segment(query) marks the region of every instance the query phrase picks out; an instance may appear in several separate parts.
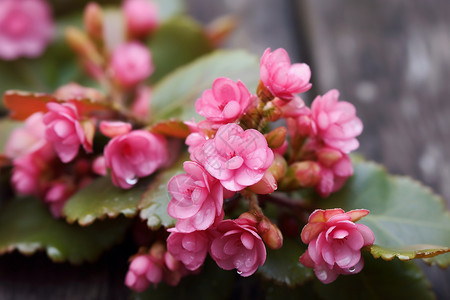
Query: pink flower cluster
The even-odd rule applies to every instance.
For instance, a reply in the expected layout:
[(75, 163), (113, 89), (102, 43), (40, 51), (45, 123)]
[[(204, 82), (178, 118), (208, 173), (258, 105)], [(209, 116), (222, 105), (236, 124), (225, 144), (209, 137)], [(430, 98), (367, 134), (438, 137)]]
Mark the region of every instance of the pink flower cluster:
[[(20, 194), (37, 196), (49, 205), (52, 213), (55, 217), (61, 216), (64, 205), (68, 198), (79, 189), (85, 186), (97, 175), (107, 176), (108, 167), (111, 171), (111, 177), (114, 184), (125, 189), (130, 188), (137, 183), (139, 177), (144, 177), (154, 173), (157, 169), (166, 165), (169, 160), (166, 140), (163, 136), (144, 130), (132, 130), (131, 124), (120, 122), (100, 122), (100, 131), (111, 139), (104, 149), (104, 155), (96, 158), (88, 154), (93, 153), (93, 140), (98, 120), (90, 115), (84, 101), (88, 96), (92, 96), (93, 101), (97, 99), (101, 100), (103, 96), (97, 91), (72, 84), (57, 89), (55, 95), (62, 97), (46, 104), (45, 111), (32, 114), (25, 121), (24, 125), (13, 131), (9, 138), (5, 147), (5, 155), (12, 159), (13, 169), (11, 180), (13, 188)], [(85, 150), (80, 153), (80, 147)]]
[(190, 273), (183, 265), (168, 252), (167, 252), (162, 244), (156, 243), (151, 248), (148, 254), (139, 254), (133, 257), (125, 278), (125, 284), (132, 289), (138, 292), (142, 292), (148, 288), (151, 284), (156, 285), (163, 281), (172, 286), (176, 286), (178, 284), (182, 277)]
[(226, 270), (237, 269), (238, 274), (245, 277), (252, 275), (256, 271), (258, 267), (264, 264), (266, 257), (266, 251), (264, 243), (257, 229), (257, 223), (252, 220), (244, 218), (240, 218), (235, 220), (222, 220), (217, 222), (211, 227), (203, 231), (183, 232), (177, 229), (170, 229), (171, 233), (167, 241), (168, 250), (174, 257), (182, 262), (188, 270), (195, 271), (201, 267), (205, 259), (208, 252), (220, 267)]
[(324, 283), (331, 283), (341, 274), (345, 275), (358, 273), (362, 270), (364, 263), (361, 254), (361, 248), (373, 244), (375, 238), (373, 233), (366, 225), (353, 223), (367, 215), (370, 211), (363, 209), (353, 210), (346, 213), (341, 209), (330, 209), (326, 210), (316, 210), (310, 215), (308, 224), (303, 229), (301, 235), (302, 241), (308, 245), (308, 250), (300, 257), (300, 261), (305, 267), (313, 268), (318, 279)]
[[(221, 77), (214, 81), (211, 89), (205, 90), (196, 103), (196, 112), (207, 119), (198, 123), (186, 122), (191, 131), (186, 140), (192, 161), (184, 163), (186, 174), (176, 175), (169, 181), (168, 190), (172, 197), (167, 211), (177, 222), (167, 241), (169, 251), (190, 270), (196, 270), (201, 266), (208, 252), (222, 269), (237, 269), (242, 276), (250, 276), (266, 259), (265, 243), (274, 249), (282, 246), (282, 236), (278, 228), (264, 217), (245, 213), (238, 220), (224, 220), (223, 202), (229, 192), (241, 192), (245, 189), (260, 194), (270, 193), (277, 189), (277, 180), (282, 180), (286, 171), (282, 162), (289, 146), (293, 162), (291, 166), (300, 185), (304, 187), (316, 187), (320, 194), (325, 196), (339, 189), (354, 170), (347, 154), (358, 146), (356, 137), (362, 131), (362, 124), (356, 116), (353, 106), (346, 102), (338, 102), (338, 94), (333, 91), (316, 99), (310, 109), (306, 107), (302, 99), (297, 95), (310, 89), (310, 68), (305, 64), (291, 64), (285, 49), (278, 49), (272, 52), (268, 48), (261, 59), (260, 74), (261, 82), (257, 92), (262, 98), (252, 95), (242, 82)], [(249, 124), (260, 130), (259, 122), (265, 118), (271, 121), (278, 119), (270, 114), (288, 119), (291, 146), (286, 140), (286, 130), (277, 129), (265, 136), (256, 129), (243, 129)], [(278, 161), (274, 164), (274, 151), (279, 156)]]
[[(186, 268), (192, 271), (196, 270), (202, 265), (208, 251), (219, 266), (227, 270), (236, 268), (242, 276), (248, 276), (254, 273), (258, 266), (262, 265), (265, 260), (265, 247), (257, 229), (257, 223), (246, 219), (230, 220), (224, 220), (223, 199), (233, 194), (222, 186), (220, 181), (212, 176), (199, 163), (190, 161), (184, 163), (185, 174), (175, 175), (168, 184), (169, 193), (173, 196), (168, 206), (168, 214), (178, 220), (174, 229), (170, 229), (171, 233), (167, 241), (168, 250), (174, 257), (183, 262)], [(217, 245), (224, 234), (229, 236), (229, 244), (236, 248), (224, 255)]]
[[(13, 131), (5, 147), (5, 154), (13, 160), (13, 170), (11, 179), (12, 185), (17, 192), (24, 195), (31, 195), (42, 198), (50, 207), (52, 214), (56, 217), (60, 216), (65, 202), (76, 190), (89, 182), (93, 178), (91, 172), (82, 166), (90, 163), (81, 158), (75, 160), (66, 168), (62, 168), (62, 162), (57, 156), (66, 158), (71, 156), (74, 151), (78, 152), (80, 144), (79, 136), (84, 137), (82, 128), (77, 131), (79, 124), (74, 120), (72, 110), (59, 121), (54, 120), (46, 125), (44, 120), (53, 118), (58, 119), (56, 111), (62, 106), (62, 114), (67, 113), (68, 108), (56, 103), (49, 103), (48, 106), (53, 109), (45, 114), (41, 112), (34, 113), (26, 120), (24, 125)], [(48, 137), (48, 131), (55, 135), (59, 132), (60, 141), (54, 136)], [(68, 173), (64, 173), (67, 168)], [(59, 122), (62, 124), (54, 124)]]
[(44, 0), (2, 0), (0, 3), (0, 59), (11, 60), (18, 58), (22, 56), (27, 57), (36, 57), (42, 54), (49, 43), (52, 39), (54, 34), (54, 27), (49, 4)]
[[(302, 152), (306, 154), (306, 159), (316, 162), (320, 170), (316, 173), (318, 180), (315, 186), (317, 191), (321, 196), (325, 197), (341, 188), (347, 178), (353, 174), (353, 167), (348, 154), (352, 151), (357, 149), (359, 145), (356, 137), (361, 134), (363, 127), (362, 123), (356, 115), (356, 111), (354, 107), (351, 103), (338, 100), (339, 94), (336, 90), (332, 90), (322, 96), (318, 96), (313, 102), (310, 109), (304, 106), (303, 101), (298, 97), (293, 100), (294, 104), (285, 104), (280, 101), (276, 102), (280, 107), (284, 115), (286, 115), (290, 135), (295, 139), (310, 138), (303, 146)], [(293, 107), (297, 109), (288, 109)]]
[[(259, 233), (256, 221), (244, 218), (233, 220), (224, 220), (223, 201), (235, 192), (253, 186), (263, 179), (264, 175), (274, 160), (274, 155), (265, 138), (259, 131), (252, 129), (245, 130), (235, 123), (246, 111), (255, 99), (240, 81), (236, 83), (226, 78), (215, 79), (212, 90), (206, 90), (196, 104), (197, 112), (208, 119), (198, 124), (188, 123), (194, 131), (186, 140), (193, 161), (183, 163), (186, 174), (176, 175), (169, 181), (168, 188), (172, 198), (168, 206), (168, 214), (178, 220), (167, 241), (168, 250), (190, 270), (197, 270), (203, 263), (208, 252), (218, 265), (226, 270), (235, 269), (243, 276), (250, 276), (265, 261), (266, 253), (264, 243)], [(223, 248), (225, 244), (229, 245), (225, 253)], [(213, 134), (211, 139), (206, 133)]]

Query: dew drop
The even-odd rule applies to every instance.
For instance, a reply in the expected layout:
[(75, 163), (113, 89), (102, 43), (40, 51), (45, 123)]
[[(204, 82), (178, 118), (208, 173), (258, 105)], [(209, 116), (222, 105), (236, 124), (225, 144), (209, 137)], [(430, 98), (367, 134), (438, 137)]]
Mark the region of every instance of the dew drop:
[(132, 185), (136, 184), (138, 180), (135, 176), (134, 178), (128, 178), (126, 179), (126, 183)]
[(350, 272), (353, 272), (357, 269), (354, 267), (355, 266), (351, 267), (347, 270)]
[(237, 274), (241, 275), (242, 273), (243, 272), (238, 270), (237, 273)]

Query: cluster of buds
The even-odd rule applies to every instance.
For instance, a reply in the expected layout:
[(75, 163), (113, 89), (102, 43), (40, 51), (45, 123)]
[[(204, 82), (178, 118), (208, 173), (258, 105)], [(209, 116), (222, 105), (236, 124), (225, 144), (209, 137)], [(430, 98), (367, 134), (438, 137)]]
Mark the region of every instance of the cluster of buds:
[[(5, 155), (14, 162), (11, 179), (13, 188), (20, 194), (35, 196), (41, 198), (48, 204), (53, 215), (59, 217), (65, 202), (76, 190), (87, 185), (95, 176), (90, 167), (90, 158), (86, 155), (80, 155), (75, 158), (81, 143), (86, 150), (91, 151), (91, 140), (86, 134), (73, 110), (75, 106), (69, 102), (63, 104), (49, 103), (48, 113), (37, 112), (31, 115), (22, 126), (13, 131), (5, 147)], [(56, 113), (60, 108), (61, 114)]]
[(113, 101), (115, 105), (125, 105), (127, 101), (121, 98), (120, 93), (129, 93), (134, 95), (132, 108), (134, 114), (145, 119), (148, 115), (148, 98), (142, 97), (149, 93), (149, 88), (143, 84), (152, 74), (154, 70), (151, 52), (143, 43), (159, 25), (158, 16), (158, 9), (154, 1), (144, 0), (127, 0), (122, 3), (122, 12), (110, 11), (105, 11), (95, 2), (89, 3), (86, 7), (84, 13), (84, 22), (85, 32), (75, 27), (66, 28), (66, 39), (73, 50), (78, 54), (87, 73), (102, 84), (105, 89), (109, 89), (114, 96)]
[(136, 255), (130, 258), (130, 266), (125, 278), (125, 284), (130, 288), (138, 292), (141, 292), (145, 290), (152, 284), (155, 286), (163, 281), (170, 286), (176, 286), (182, 278), (192, 272), (188, 271), (184, 266), (167, 251), (162, 243), (156, 242), (158, 243), (153, 244), (148, 252), (143, 249)]

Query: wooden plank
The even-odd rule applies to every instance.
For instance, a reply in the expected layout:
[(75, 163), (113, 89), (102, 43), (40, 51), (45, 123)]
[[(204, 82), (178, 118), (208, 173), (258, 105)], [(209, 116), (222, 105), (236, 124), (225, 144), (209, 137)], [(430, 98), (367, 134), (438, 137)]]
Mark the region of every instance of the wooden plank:
[[(308, 19), (306, 32), (311, 49), (313, 70), (316, 79), (315, 88), (318, 93), (323, 93), (332, 88), (340, 89), (341, 98), (354, 103), (366, 128), (360, 139), (360, 152), (368, 158), (385, 164), (392, 173), (409, 175), (424, 182), (445, 198), (448, 208), (450, 203), (450, 102), (448, 98), (450, 91), (450, 21), (448, 17), (450, 2), (437, 0), (423, 1), (397, 1), (387, 0), (371, 1), (349, 0), (296, 0), (299, 19)], [(450, 270), (423, 267), (432, 282), (439, 298), (450, 299)]]

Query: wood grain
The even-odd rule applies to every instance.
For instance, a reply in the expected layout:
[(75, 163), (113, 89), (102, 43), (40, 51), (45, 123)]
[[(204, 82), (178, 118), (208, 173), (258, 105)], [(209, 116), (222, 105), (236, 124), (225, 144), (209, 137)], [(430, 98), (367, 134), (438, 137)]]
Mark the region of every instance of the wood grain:
[[(310, 57), (315, 75), (315, 89), (319, 94), (335, 87), (341, 91), (341, 98), (354, 103), (365, 126), (364, 132), (360, 139), (361, 146), (359, 151), (368, 158), (384, 164), (391, 173), (407, 175), (422, 181), (444, 197), (449, 208), (450, 202), (450, 104), (448, 97), (450, 90), (450, 21), (448, 17), (450, 2), (437, 0), (427, 1), (398, 1), (386, 0), (374, 1), (340, 0), (333, 1), (319, 0), (294, 1), (298, 19), (306, 19), (307, 28), (303, 29), (308, 42)], [(450, 270), (445, 271), (435, 267), (430, 268), (421, 263), (422, 268), (431, 280), (438, 299), (450, 299)]]

